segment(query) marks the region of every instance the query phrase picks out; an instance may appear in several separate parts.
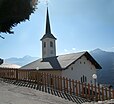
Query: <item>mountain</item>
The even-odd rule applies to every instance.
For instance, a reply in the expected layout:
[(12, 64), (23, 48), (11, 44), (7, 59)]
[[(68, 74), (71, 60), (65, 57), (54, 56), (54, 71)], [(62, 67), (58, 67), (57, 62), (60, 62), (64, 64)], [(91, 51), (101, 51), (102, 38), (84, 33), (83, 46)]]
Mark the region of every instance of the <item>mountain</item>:
[(39, 58), (37, 57), (33, 57), (26, 55), (28, 56), (25, 56), (21, 58), (12, 57), (7, 59), (5, 59), (5, 63), (17, 64), (18, 65), (22, 66), (27, 64)]
[(96, 49), (90, 52), (90, 53), (95, 59), (102, 67), (102, 69), (97, 72), (98, 76), (98, 82), (104, 84), (109, 84), (114, 86), (114, 52), (107, 52), (100, 49)]

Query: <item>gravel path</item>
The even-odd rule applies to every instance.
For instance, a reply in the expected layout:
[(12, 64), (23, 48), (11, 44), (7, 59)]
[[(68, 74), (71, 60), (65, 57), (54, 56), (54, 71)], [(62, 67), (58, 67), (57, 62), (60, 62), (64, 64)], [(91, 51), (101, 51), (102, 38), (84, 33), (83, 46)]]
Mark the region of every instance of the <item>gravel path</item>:
[[(49, 94), (44, 92), (29, 88), (25, 87), (18, 86), (11, 84), (3, 82), (0, 79), (0, 104), (77, 104), (75, 103), (74, 103), (71, 101), (63, 99), (60, 97)], [(114, 104), (114, 99), (105, 101), (101, 102), (103, 101), (95, 102), (91, 102), (81, 103), (84, 104)]]
[(33, 89), (30, 88), (17, 86), (10, 84), (0, 81), (0, 104), (77, 104), (70, 101), (66, 100), (56, 96), (50, 95), (52, 94), (48, 94), (44, 92), (43, 92)]

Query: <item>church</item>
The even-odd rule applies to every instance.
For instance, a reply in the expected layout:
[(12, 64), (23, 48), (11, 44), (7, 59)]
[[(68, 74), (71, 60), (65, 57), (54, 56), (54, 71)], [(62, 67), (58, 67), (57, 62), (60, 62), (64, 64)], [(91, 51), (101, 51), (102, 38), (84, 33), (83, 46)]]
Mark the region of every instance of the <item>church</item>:
[(83, 82), (89, 83), (93, 83), (93, 79), (92, 76), (94, 73), (95, 75), (97, 70), (101, 69), (101, 67), (96, 61), (87, 51), (85, 52), (72, 53), (68, 54), (60, 55), (56, 55), (56, 42), (57, 38), (51, 33), (51, 29), (49, 15), (48, 8), (47, 6), (46, 22), (46, 26), (45, 33), (41, 39), (40, 39), (42, 43), (42, 58), (41, 58), (26, 65), (21, 67), (21, 69), (33, 69), (38, 70), (42, 72), (46, 72), (47, 73), (61, 76), (69, 78)]

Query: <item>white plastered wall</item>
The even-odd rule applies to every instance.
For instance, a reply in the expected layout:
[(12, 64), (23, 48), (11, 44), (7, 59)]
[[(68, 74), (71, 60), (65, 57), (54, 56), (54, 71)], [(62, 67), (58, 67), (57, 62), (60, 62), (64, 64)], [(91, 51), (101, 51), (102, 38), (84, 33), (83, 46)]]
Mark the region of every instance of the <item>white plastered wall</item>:
[(67, 77), (72, 79), (81, 81), (81, 78), (83, 75), (86, 76), (87, 80), (87, 83), (94, 83), (92, 76), (94, 74), (96, 74), (96, 69), (94, 65), (88, 60), (87, 59), (84, 55), (83, 57), (82, 57), (79, 59), (73, 64), (69, 66), (66, 70), (62, 71), (62, 76)]

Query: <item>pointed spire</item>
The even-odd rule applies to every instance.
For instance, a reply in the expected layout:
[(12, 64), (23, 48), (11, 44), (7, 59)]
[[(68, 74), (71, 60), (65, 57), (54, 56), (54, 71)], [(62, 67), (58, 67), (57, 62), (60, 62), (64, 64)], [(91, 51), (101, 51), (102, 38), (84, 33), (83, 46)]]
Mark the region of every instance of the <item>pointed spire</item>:
[(48, 7), (47, 5), (47, 9), (46, 20), (46, 28), (45, 33), (43, 37), (40, 39), (42, 40), (46, 38), (51, 38), (56, 40), (56, 39), (51, 32), (51, 29), (49, 17)]
[(51, 34), (50, 22), (49, 17), (48, 8), (47, 6), (47, 10), (46, 23), (46, 29), (45, 33), (47, 34), (47, 33)]

